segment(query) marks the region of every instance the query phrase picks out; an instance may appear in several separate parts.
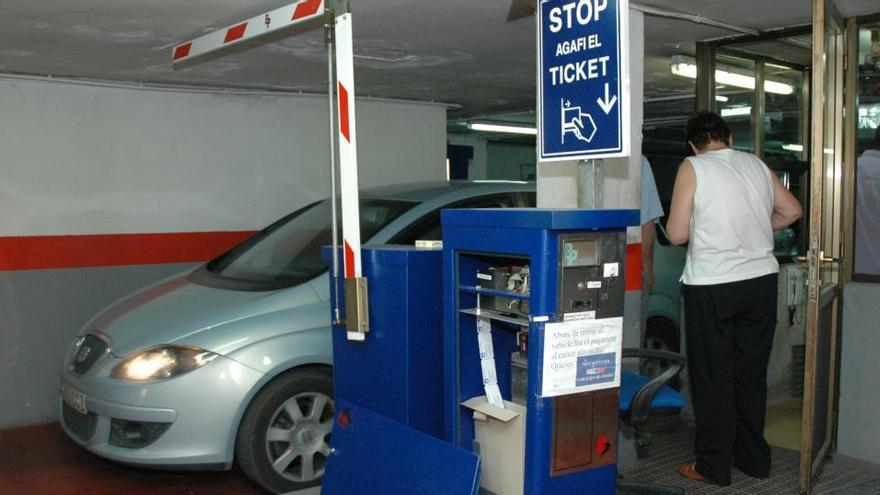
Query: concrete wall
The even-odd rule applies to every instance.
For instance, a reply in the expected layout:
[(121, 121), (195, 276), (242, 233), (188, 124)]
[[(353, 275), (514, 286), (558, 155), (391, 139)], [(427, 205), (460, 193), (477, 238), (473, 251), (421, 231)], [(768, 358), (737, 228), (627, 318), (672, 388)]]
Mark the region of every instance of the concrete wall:
[(880, 390), (876, 384), (880, 373), (880, 325), (877, 321), (877, 304), (880, 299), (880, 284), (850, 283), (845, 286), (843, 297), (843, 312), (839, 415), (838, 422), (838, 453), (874, 463), (880, 464), (880, 400)]
[(448, 134), (448, 144), (467, 146), (473, 147), (473, 157), (470, 161), (468, 171), (468, 178), (480, 180), (487, 179), (487, 169), (488, 165), (487, 154), (487, 142), (478, 135), (474, 134)]
[[(224, 251), (231, 243), (296, 208), (329, 194), (327, 97), (268, 94), (235, 94), (158, 90), (20, 79), (0, 76), (0, 212), (0, 366), (0, 429), (53, 420), (58, 371), (64, 350), (79, 327), (104, 306), (135, 289)], [(361, 187), (445, 177), (446, 139), (446, 108), (437, 105), (359, 100), (357, 104)], [(143, 235), (160, 236), (154, 245), (167, 255), (150, 257), (138, 243)], [(197, 236), (197, 247), (182, 241)], [(192, 252), (178, 256), (177, 247)]]
[(451, 134), (447, 136), (449, 144), (469, 146), (473, 147), (474, 155), (470, 162), (468, 172), (469, 179), (512, 180), (521, 180), (521, 172), (523, 163), (534, 166), (536, 162), (535, 147), (531, 145), (523, 145), (489, 142), (476, 132), (472, 134)]
[(530, 180), (536, 180), (536, 155), (534, 146), (514, 145), (509, 144), (489, 143), (487, 147), (488, 173), (489, 179), (527, 180), (523, 175), (524, 170), (530, 170), (535, 176)]
[(147, 284), (192, 266), (192, 263), (79, 269), (8, 271), (0, 273), (0, 394), (3, 398), (0, 408), (0, 429), (46, 422), (56, 419), (55, 407), (57, 395), (58, 377), (63, 357), (75, 334), (86, 321), (111, 302)]
[[(256, 228), (299, 206), (326, 196), (329, 190), (327, 97), (307, 96), (234, 95), (143, 90), (0, 79), (0, 166), (3, 170), (0, 199), (0, 211), (19, 211), (24, 213), (0, 217), (0, 236), (96, 232), (171, 232), (183, 230), (235, 230)], [(357, 101), (360, 178), (361, 187), (445, 177), (445, 108), (437, 105), (377, 102)]]

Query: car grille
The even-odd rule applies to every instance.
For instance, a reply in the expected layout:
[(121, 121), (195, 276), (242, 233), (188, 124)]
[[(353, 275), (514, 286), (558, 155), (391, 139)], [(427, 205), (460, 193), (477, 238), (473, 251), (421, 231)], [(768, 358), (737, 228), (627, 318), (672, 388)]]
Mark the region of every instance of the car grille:
[(112, 419), (109, 443), (114, 446), (131, 449), (137, 449), (142, 448), (154, 442), (169, 429), (172, 423), (156, 422), (142, 422), (128, 421), (117, 419)]
[(64, 423), (70, 432), (82, 441), (87, 441), (92, 438), (95, 432), (97, 424), (97, 415), (90, 413), (84, 415), (73, 409), (72, 407), (65, 403), (63, 406), (62, 414)]
[(82, 374), (89, 370), (106, 351), (108, 348), (108, 344), (100, 338), (91, 334), (87, 334), (84, 338), (81, 344), (77, 349), (73, 359), (73, 370), (78, 374)]

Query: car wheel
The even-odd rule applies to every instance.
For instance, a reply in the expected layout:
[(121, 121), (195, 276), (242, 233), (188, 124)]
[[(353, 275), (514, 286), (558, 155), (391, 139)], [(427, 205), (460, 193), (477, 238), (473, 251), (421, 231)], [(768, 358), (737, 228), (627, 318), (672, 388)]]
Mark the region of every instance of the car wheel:
[[(678, 329), (673, 322), (665, 318), (659, 317), (648, 318), (643, 347), (647, 349), (668, 351), (673, 352), (679, 352), (680, 346)], [(657, 376), (669, 366), (668, 362), (664, 360), (660, 360), (642, 359), (640, 366), (640, 373), (645, 376), (653, 377)], [(668, 384), (677, 390), (680, 389), (680, 381), (677, 375), (670, 380)]]
[(258, 393), (248, 408), (239, 427), (235, 451), (238, 463), (247, 476), (263, 488), (273, 493), (281, 493), (315, 486), (321, 483), (330, 449), (329, 444), (334, 415), (333, 385), (330, 373), (315, 369), (302, 369), (287, 372), (277, 377)]

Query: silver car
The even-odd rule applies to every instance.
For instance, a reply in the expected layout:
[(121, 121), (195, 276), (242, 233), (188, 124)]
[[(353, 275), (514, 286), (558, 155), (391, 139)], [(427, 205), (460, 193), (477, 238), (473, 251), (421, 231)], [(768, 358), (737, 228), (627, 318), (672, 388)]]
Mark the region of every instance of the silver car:
[[(307, 206), (286, 216), (224, 254), (198, 268), (160, 282), (114, 304), (95, 317), (79, 331), (64, 360), (61, 373), (59, 409), (66, 435), (94, 454), (129, 464), (176, 469), (229, 469), (235, 459), (248, 476), (268, 491), (284, 492), (319, 484), (323, 476), (333, 415), (332, 355), (327, 267), (320, 255), (321, 247), (331, 243), (329, 200)], [(361, 197), (361, 236), (370, 243), (412, 244), (416, 239), (440, 239), (440, 209), (451, 207), (514, 207), (535, 206), (534, 183), (452, 181), (391, 186), (364, 191)]]

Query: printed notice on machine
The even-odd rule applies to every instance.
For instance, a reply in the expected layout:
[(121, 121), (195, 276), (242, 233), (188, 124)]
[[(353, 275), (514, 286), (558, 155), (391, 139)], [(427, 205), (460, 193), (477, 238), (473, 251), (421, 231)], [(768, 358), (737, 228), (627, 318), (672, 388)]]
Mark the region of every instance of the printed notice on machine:
[(598, 319), (587, 319), (545, 324), (544, 335), (542, 397), (551, 397), (620, 386), (620, 368), (621, 364), (623, 317)]

